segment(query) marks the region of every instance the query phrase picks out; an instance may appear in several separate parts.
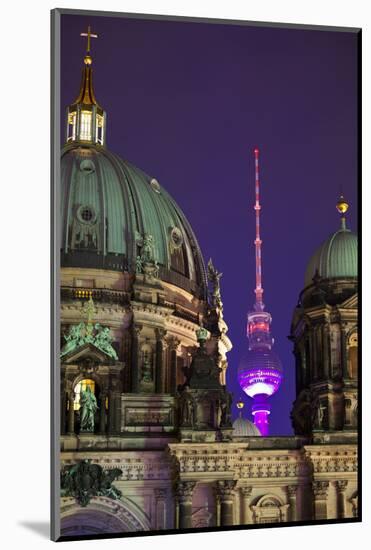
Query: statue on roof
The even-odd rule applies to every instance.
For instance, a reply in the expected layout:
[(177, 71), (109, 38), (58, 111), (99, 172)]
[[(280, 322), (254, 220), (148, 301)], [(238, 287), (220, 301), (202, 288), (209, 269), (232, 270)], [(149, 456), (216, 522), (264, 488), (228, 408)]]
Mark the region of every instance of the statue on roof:
[(113, 339), (109, 327), (104, 327), (97, 323), (96, 322), (95, 327), (95, 332), (94, 345), (109, 356), (114, 359), (118, 359), (117, 354), (115, 350), (112, 345)]
[(223, 304), (221, 298), (220, 284), (220, 280), (223, 274), (217, 271), (213, 264), (211, 257), (208, 263), (208, 279), (212, 286), (211, 304), (212, 306), (221, 310), (223, 309)]
[(146, 233), (142, 236), (138, 232), (136, 242), (140, 249), (140, 254), (137, 256), (135, 264), (135, 270), (137, 274), (143, 273), (145, 276), (145, 280), (150, 283), (155, 279), (158, 279), (159, 275), (159, 267), (158, 263), (155, 258), (155, 244), (153, 235)]
[(119, 357), (112, 345), (113, 340), (109, 327), (104, 327), (99, 323), (93, 323), (93, 318), (96, 312), (92, 296), (82, 307), (82, 314), (87, 318), (87, 322), (81, 322), (76, 325), (71, 325), (68, 333), (64, 335), (65, 343), (61, 350), (60, 355), (62, 358), (86, 344), (91, 344), (116, 361)]

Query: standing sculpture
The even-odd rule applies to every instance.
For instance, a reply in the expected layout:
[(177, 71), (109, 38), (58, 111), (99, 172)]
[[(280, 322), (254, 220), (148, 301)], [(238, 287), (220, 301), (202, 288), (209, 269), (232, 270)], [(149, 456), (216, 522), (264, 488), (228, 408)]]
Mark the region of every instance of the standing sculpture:
[(137, 256), (135, 264), (135, 270), (136, 274), (144, 274), (147, 282), (151, 282), (159, 277), (159, 265), (155, 258), (155, 243), (153, 235), (149, 234), (144, 234), (142, 237), (139, 233), (137, 236), (136, 242), (140, 249), (140, 255)]
[(223, 309), (223, 304), (221, 298), (220, 284), (220, 280), (223, 274), (217, 271), (213, 264), (211, 258), (208, 263), (208, 278), (212, 285), (212, 296), (211, 300), (212, 302), (212, 306), (221, 310)]
[(91, 392), (91, 388), (88, 386), (85, 391), (82, 389), (80, 400), (80, 411), (81, 409), (80, 425), (81, 431), (88, 432), (94, 432), (95, 414), (98, 408), (96, 399), (95, 395)]

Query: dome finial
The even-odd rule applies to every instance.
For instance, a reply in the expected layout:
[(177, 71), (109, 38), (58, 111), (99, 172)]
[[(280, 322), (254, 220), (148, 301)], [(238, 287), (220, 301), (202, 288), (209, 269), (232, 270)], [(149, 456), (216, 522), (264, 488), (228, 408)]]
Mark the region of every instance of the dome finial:
[(239, 409), (239, 416), (241, 419), (242, 415), (242, 410), (244, 407), (244, 403), (241, 398), (236, 404), (237, 409)]
[(90, 54), (91, 48), (91, 38), (98, 38), (97, 34), (91, 32), (91, 28), (89, 24), (87, 32), (80, 33), (80, 36), (87, 38), (86, 53), (84, 60), (84, 67), (82, 71), (82, 79), (79, 94), (73, 103), (68, 108), (67, 129), (66, 142), (77, 142), (86, 144), (105, 145), (106, 123), (106, 113), (97, 102), (94, 93), (92, 75), (92, 58)]
[(90, 54), (91, 46), (91, 38), (98, 38), (97, 34), (91, 32), (91, 29), (90, 24), (86, 33), (80, 33), (80, 36), (85, 37), (87, 37), (87, 42), (86, 55), (84, 58), (84, 63), (89, 66), (92, 62), (92, 58)]
[(349, 207), (349, 205), (344, 198), (345, 197), (341, 194), (336, 206), (337, 211), (341, 214), (341, 229), (345, 230), (346, 228), (346, 221), (345, 214), (347, 211)]

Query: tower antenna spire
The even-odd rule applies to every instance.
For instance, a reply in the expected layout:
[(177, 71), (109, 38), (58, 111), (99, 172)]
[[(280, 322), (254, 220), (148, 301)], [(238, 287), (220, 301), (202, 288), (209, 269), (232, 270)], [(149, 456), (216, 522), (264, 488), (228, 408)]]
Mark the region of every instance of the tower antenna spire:
[(259, 148), (254, 148), (255, 164), (255, 205), (254, 205), (256, 224), (255, 249), (256, 277), (256, 283), (255, 294), (256, 296), (254, 308), (257, 311), (264, 311), (263, 295), (262, 280), (262, 257), (261, 253), (262, 247), (262, 242), (260, 234), (260, 213), (261, 209), (260, 200), (260, 182), (259, 159)]
[(247, 335), (249, 343), (249, 352), (246, 358), (241, 361), (238, 371), (238, 378), (241, 387), (246, 394), (253, 399), (251, 411), (254, 418), (254, 423), (264, 437), (269, 433), (269, 423), (268, 418), (271, 412), (269, 397), (278, 391), (283, 377), (283, 371), (281, 362), (272, 349), (274, 342), (271, 331), (272, 316), (265, 308), (263, 301), (261, 258), (260, 215), (261, 206), (260, 201), (259, 156), (259, 151), (256, 147), (254, 151), (255, 165), (255, 201), (256, 233), (255, 237), (256, 273), (255, 301), (253, 310), (247, 313)]

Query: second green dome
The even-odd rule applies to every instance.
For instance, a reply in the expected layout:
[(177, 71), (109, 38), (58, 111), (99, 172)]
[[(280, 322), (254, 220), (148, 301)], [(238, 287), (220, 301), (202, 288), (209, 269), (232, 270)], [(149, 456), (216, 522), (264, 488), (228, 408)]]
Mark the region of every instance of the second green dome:
[(313, 277), (317, 274), (324, 279), (338, 279), (357, 278), (358, 272), (357, 268), (358, 262), (358, 236), (346, 228), (345, 225), (329, 237), (316, 251), (309, 262), (306, 270), (305, 279), (305, 286), (310, 286), (313, 282)]

